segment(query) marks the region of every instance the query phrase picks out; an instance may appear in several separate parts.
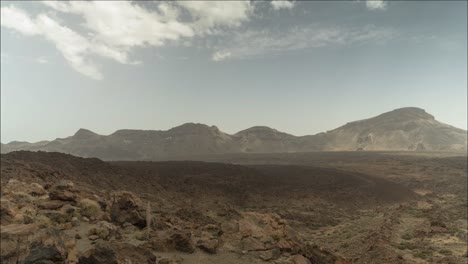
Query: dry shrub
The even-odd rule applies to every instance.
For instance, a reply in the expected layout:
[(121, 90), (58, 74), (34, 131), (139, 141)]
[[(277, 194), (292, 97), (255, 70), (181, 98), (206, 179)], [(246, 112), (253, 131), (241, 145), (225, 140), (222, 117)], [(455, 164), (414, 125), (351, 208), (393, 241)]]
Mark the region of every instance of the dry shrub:
[(51, 226), (52, 225), (52, 221), (47, 216), (43, 215), (37, 215), (33, 218), (33, 222), (37, 224), (42, 228), (47, 228)]
[(12, 200), (16, 203), (22, 205), (32, 203), (32, 202), (34, 199), (32, 196), (24, 192), (13, 192), (12, 195)]
[(79, 206), (81, 210), (81, 215), (88, 217), (96, 217), (101, 213), (101, 209), (99, 205), (96, 201), (86, 198), (84, 199), (83, 199), (79, 202)]

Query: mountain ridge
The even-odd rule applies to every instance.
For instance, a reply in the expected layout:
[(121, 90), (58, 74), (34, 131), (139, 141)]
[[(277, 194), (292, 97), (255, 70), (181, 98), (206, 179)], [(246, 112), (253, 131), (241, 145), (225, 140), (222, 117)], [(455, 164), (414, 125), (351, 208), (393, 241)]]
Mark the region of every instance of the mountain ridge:
[(54, 151), (86, 157), (95, 157), (107, 160), (155, 160), (183, 156), (211, 154), (236, 153), (302, 152), (315, 151), (387, 151), (466, 151), (467, 140), (466, 131), (437, 121), (434, 117), (423, 109), (415, 107), (407, 107), (397, 109), (366, 119), (349, 122), (335, 129), (313, 135), (296, 136), (265, 126), (254, 126), (240, 131), (234, 134), (229, 134), (222, 131), (217, 127), (198, 123), (186, 123), (167, 130), (142, 130), (122, 129), (108, 135), (100, 135), (88, 129), (80, 128), (73, 136), (34, 143), (20, 142), (16, 141), (1, 145), (2, 153), (18, 150), (47, 151)]

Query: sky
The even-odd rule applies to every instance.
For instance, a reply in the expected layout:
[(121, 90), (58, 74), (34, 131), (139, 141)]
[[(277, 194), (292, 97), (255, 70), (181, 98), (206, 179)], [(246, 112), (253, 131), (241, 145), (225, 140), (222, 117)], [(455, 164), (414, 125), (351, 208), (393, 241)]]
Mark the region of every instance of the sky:
[(81, 127), (106, 135), (120, 129), (140, 129), (163, 130), (189, 122), (213, 125), (228, 133), (234, 133), (252, 126), (263, 125), (295, 135), (308, 135), (330, 130), (351, 121), (367, 118), (398, 108), (412, 106), (423, 108), (440, 121), (462, 129), (467, 129), (467, 1), (253, 1), (108, 2), (39, 2), (1, 1), (1, 142), (51, 140), (72, 135)]

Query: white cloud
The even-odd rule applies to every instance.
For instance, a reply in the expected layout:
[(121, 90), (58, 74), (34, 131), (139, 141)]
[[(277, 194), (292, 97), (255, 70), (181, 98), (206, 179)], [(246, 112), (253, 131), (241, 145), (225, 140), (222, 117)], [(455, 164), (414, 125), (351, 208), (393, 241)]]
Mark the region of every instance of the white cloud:
[(36, 20), (37, 24), (45, 38), (54, 43), (57, 49), (61, 52), (64, 57), (75, 70), (85, 75), (97, 80), (102, 79), (102, 74), (98, 66), (86, 57), (94, 50), (92, 43), (82, 36), (69, 28), (61, 25), (57, 22), (44, 14), (40, 14)]
[[(135, 64), (140, 63), (129, 60), (129, 55), (134, 48), (151, 46), (156, 47), (179, 41), (185, 46), (190, 45), (190, 39), (198, 35), (217, 32), (221, 27), (238, 27), (243, 22), (248, 20), (253, 11), (253, 5), (248, 1), (191, 1), (169, 2), (155, 2), (155, 8), (150, 9), (143, 7), (143, 4), (129, 1), (43, 1), (44, 5), (60, 13), (76, 15), (85, 22), (77, 25), (85, 33), (80, 33), (61, 23), (47, 13), (41, 13), (34, 18), (24, 11), (13, 6), (6, 6), (1, 8), (1, 26), (13, 29), (26, 36), (42, 36), (53, 43), (73, 69), (87, 76), (98, 80), (103, 78), (102, 74), (92, 55), (96, 55), (108, 58), (123, 64)], [(183, 11), (188, 12), (192, 20), (182, 22), (179, 18)]]
[(80, 1), (71, 1), (66, 3), (60, 2), (45, 2), (45, 4), (61, 12), (70, 13), (80, 15), (84, 18), (86, 27), (95, 35), (96, 40), (111, 46), (115, 46), (123, 48), (128, 48), (147, 45), (156, 46), (162, 46), (166, 41), (177, 40), (183, 37), (192, 37), (194, 33), (191, 27), (176, 20), (177, 14), (175, 8), (166, 3), (159, 4), (159, 12), (148, 10), (134, 3), (126, 1), (96, 1), (92, 2)]
[(386, 2), (383, 0), (366, 0), (366, 7), (370, 10), (384, 10), (386, 7)]
[(270, 2), (273, 7), (273, 9), (277, 10), (282, 9), (291, 9), (293, 8), (295, 3), (293, 1), (283, 0), (274, 0)]
[[(32, 19), (26, 12), (17, 8), (11, 6), (11, 7), (1, 7), (2, 21), (1, 19), (2, 26), (16, 30), (21, 33), (28, 36), (35, 35), (41, 35), (53, 43), (62, 54), (64, 57), (75, 70), (85, 75), (98, 80), (102, 78), (102, 75), (97, 68), (92, 62), (87, 61), (84, 57), (91, 47), (91, 44), (85, 38), (68, 28), (60, 25), (54, 20), (44, 14), (40, 14), (36, 19)], [(15, 23), (10, 19), (20, 19)]]
[(1, 25), (8, 28), (14, 29), (21, 33), (25, 35), (29, 35), (30, 36), (39, 34), (39, 30), (38, 28), (29, 17), (29, 15), (24, 11), (13, 6), (7, 6), (1, 8)]
[(47, 58), (43, 57), (38, 57), (37, 59), (36, 57), (36, 62), (40, 64), (47, 64), (49, 62)]
[[(397, 34), (396, 30), (385, 28), (378, 28), (374, 26), (369, 26), (362, 28), (347, 28), (331, 27), (325, 28), (314, 25), (301, 28), (294, 28), (286, 32), (273, 32), (268, 30), (258, 31), (248, 31), (236, 34), (231, 38), (227, 40), (216, 48), (216, 52), (213, 55), (213, 60), (220, 60), (230, 58), (242, 58), (267, 54), (272, 54), (295, 50), (317, 48), (334, 45), (348, 45), (358, 43), (383, 43), (388, 40), (394, 38)], [(229, 54), (229, 56), (220, 56), (223, 54)]]
[(45, 1), (45, 5), (61, 12), (80, 15), (85, 21), (84, 25), (89, 31), (86, 37), (59, 23), (45, 14), (39, 14), (36, 18), (32, 18), (24, 11), (13, 6), (1, 8), (2, 26), (13, 29), (27, 36), (40, 35), (51, 41), (75, 70), (89, 77), (99, 80), (103, 77), (98, 65), (89, 57), (93, 54), (109, 58), (124, 64), (137, 64), (128, 60), (128, 54), (133, 47), (149, 45), (154, 46), (164, 45), (165, 41), (172, 41), (184, 37), (190, 37), (194, 35), (193, 30), (188, 26), (172, 19), (178, 14), (167, 3), (159, 4), (160, 12), (151, 12), (135, 4), (128, 2), (65, 2), (53, 2)]
[(219, 51), (215, 52), (212, 56), (212, 60), (215, 61), (222, 61), (222, 60), (226, 59), (231, 56), (231, 53), (228, 51)]
[(254, 7), (249, 1), (178, 1), (177, 4), (186, 9), (194, 20), (193, 25), (195, 29), (198, 33), (211, 33), (218, 27), (236, 27), (241, 25), (241, 23), (248, 20), (250, 15), (253, 13)]

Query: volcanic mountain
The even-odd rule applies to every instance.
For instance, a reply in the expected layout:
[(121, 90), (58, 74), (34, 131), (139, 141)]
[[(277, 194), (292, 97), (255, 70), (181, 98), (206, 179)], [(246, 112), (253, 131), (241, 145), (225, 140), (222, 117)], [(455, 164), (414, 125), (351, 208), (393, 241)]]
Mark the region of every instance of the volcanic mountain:
[(37, 143), (13, 142), (1, 146), (2, 153), (18, 150), (47, 151), (61, 152), (84, 157), (95, 157), (107, 160), (159, 160), (179, 158), (189, 158), (193, 156), (229, 153), (269, 153), (319, 151), (388, 151), (466, 151), (467, 145), (467, 132), (438, 121), (423, 109), (412, 107), (398, 109), (367, 119), (351, 122), (330, 131), (314, 135), (297, 137), (268, 127), (258, 126), (244, 130), (232, 135), (222, 132), (215, 126), (209, 126), (202, 124), (188, 123), (165, 131), (143, 130), (119, 130), (109, 135), (100, 135), (85, 129), (80, 129), (72, 136), (65, 138), (59, 138), (50, 142), (42, 141)]

